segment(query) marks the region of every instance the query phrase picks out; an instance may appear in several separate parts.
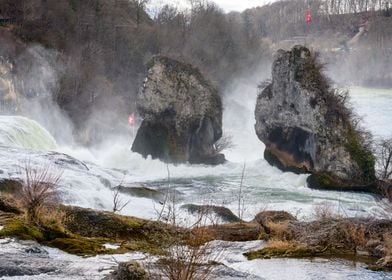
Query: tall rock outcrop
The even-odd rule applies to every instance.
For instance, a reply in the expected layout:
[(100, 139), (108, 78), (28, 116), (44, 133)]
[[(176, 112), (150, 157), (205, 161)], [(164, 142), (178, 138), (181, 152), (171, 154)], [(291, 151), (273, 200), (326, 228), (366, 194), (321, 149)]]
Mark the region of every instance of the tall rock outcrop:
[(141, 126), (138, 131), (131, 150), (139, 153), (146, 157), (150, 154), (152, 158), (157, 158), (166, 162), (177, 163), (185, 163), (220, 164), (225, 161), (224, 155), (216, 152), (213, 144), (222, 137), (222, 105), (220, 97), (216, 89), (207, 82), (198, 70), (190, 65), (161, 56), (156, 56), (150, 61), (148, 74), (141, 92), (138, 97), (138, 110), (143, 119)]
[(375, 181), (374, 158), (363, 136), (353, 124), (351, 111), (345, 106), (347, 96), (330, 88), (328, 80), (322, 74), (320, 65), (315, 57), (306, 47), (296, 46), (290, 51), (279, 50), (272, 67), (272, 82), (265, 87), (259, 94), (255, 112), (256, 122), (255, 129), (260, 140), (266, 145), (265, 156), (267, 161), (285, 171), (308, 172), (314, 174), (307, 179), (310, 187), (337, 189), (344, 187), (348, 189), (365, 189)]

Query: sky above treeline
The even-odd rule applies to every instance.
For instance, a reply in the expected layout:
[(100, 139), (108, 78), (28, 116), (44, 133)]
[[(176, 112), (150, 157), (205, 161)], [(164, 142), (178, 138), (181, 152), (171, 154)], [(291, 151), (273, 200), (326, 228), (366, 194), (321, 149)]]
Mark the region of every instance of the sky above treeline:
[[(226, 12), (236, 11), (240, 12), (246, 9), (264, 5), (276, 1), (274, 0), (213, 0), (213, 2), (214, 2)], [(189, 5), (189, 1), (187, 0), (151, 0), (150, 7), (155, 7), (162, 6), (166, 4), (172, 4), (180, 7), (185, 8)]]

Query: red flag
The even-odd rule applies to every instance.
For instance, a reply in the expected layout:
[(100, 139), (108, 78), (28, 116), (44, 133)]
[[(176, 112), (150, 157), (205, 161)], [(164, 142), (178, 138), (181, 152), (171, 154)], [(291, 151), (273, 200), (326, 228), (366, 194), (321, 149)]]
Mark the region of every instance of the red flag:
[(312, 18), (310, 9), (307, 9), (306, 14), (306, 21), (309, 25), (312, 21)]
[(134, 126), (136, 121), (135, 114), (133, 113), (129, 115), (128, 120), (129, 125), (133, 126), (133, 124)]

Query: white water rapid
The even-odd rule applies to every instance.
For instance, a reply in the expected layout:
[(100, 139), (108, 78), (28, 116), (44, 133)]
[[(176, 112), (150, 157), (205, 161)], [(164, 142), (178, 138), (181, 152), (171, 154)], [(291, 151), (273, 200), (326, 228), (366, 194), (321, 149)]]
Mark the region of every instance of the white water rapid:
[[(203, 204), (213, 204), (228, 207), (236, 214), (241, 176), (245, 163), (245, 171), (243, 197), (247, 206), (244, 215), (245, 219), (252, 219), (256, 213), (263, 209), (273, 209), (289, 211), (303, 219), (312, 219), (315, 205), (327, 203), (342, 215), (353, 216), (374, 215), (379, 209), (376, 199), (368, 194), (311, 190), (306, 187), (306, 175), (296, 175), (292, 173), (285, 173), (269, 165), (263, 158), (264, 145), (258, 140), (253, 127), (255, 123), (253, 113), (257, 94), (254, 84), (239, 80), (235, 85), (227, 89), (223, 124), (225, 133), (232, 135), (235, 148), (225, 152), (228, 162), (220, 166), (169, 165), (170, 183), (166, 164), (157, 160), (145, 159), (130, 151), (133, 129), (129, 129), (123, 137), (108, 138), (108, 142), (90, 149), (71, 146), (58, 146), (55, 139), (39, 123), (23, 117), (7, 116), (0, 117), (0, 179), (19, 178), (23, 177), (22, 170), (26, 163), (38, 169), (51, 164), (64, 171), (61, 182), (64, 203), (97, 209), (112, 210), (112, 188), (120, 184), (128, 188), (145, 187), (162, 193), (169, 187), (176, 191), (179, 205), (190, 203)], [(251, 276), (237, 279), (278, 279), (276, 275), (293, 279), (391, 279), (389, 275), (367, 272), (360, 266), (351, 266), (347, 262), (337, 261), (334, 265), (326, 264), (324, 260), (272, 260), (248, 262), (243, 258), (231, 262), (227, 260), (227, 265), (238, 272)], [(352, 88), (351, 93), (353, 105), (358, 114), (364, 117), (364, 124), (375, 136), (390, 136), (392, 117), (392, 90)], [(123, 209), (122, 213), (155, 220), (159, 206), (159, 193), (155, 196), (150, 192), (130, 196), (123, 194), (125, 200), (130, 200), (128, 206)], [(70, 257), (58, 251), (48, 249), (49, 253), (48, 258), (52, 260), (66, 259), (70, 264), (82, 261), (75, 257)], [(85, 263), (93, 263), (99, 266), (107, 263), (108, 257), (85, 259)], [(89, 267), (84, 272), (72, 279), (83, 279), (91, 270), (95, 270), (93, 279), (99, 279), (100, 272)], [(55, 278), (46, 278), (22, 277), (13, 279), (67, 279), (59, 277)], [(285, 276), (276, 273), (277, 269), (283, 266), (288, 268), (282, 272)], [(235, 246), (230, 247), (227, 252), (235, 252)], [(340, 270), (339, 275), (334, 272), (335, 268)], [(303, 278), (304, 272), (311, 276)], [(10, 242), (18, 249), (19, 245)], [(183, 211), (184, 220), (188, 218)]]

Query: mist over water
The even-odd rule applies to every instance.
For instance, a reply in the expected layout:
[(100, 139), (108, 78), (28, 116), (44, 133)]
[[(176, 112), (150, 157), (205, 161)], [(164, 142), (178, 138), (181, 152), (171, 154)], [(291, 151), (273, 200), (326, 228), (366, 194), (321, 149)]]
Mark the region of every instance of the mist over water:
[[(18, 155), (10, 158), (10, 153), (5, 146), (0, 152), (0, 156), (7, 164), (1, 176), (6, 177), (13, 173), (16, 178), (15, 170), (23, 166), (27, 159), (34, 158), (37, 168), (49, 161), (59, 162), (66, 172), (62, 181), (64, 188), (64, 201), (69, 204), (108, 210), (112, 208), (112, 199), (111, 188), (120, 185), (127, 187), (145, 187), (164, 192), (169, 186), (178, 193), (179, 205), (189, 203), (221, 205), (230, 208), (234, 213), (238, 212), (238, 193), (242, 172), (245, 164), (244, 189), (245, 204), (250, 205), (245, 212), (245, 219), (251, 219), (262, 209), (286, 210), (306, 219), (312, 218), (312, 213), (315, 205), (327, 202), (339, 213), (350, 216), (367, 215), (378, 209), (377, 203), (373, 197), (365, 194), (321, 191), (308, 189), (306, 185), (307, 175), (298, 175), (291, 173), (285, 173), (271, 166), (263, 159), (264, 145), (257, 137), (254, 128), (254, 111), (257, 95), (257, 84), (264, 78), (258, 74), (245, 76), (228, 85), (223, 95), (224, 110), (223, 117), (223, 133), (232, 136), (233, 148), (224, 152), (228, 160), (226, 164), (214, 167), (201, 165), (168, 165), (158, 160), (146, 159), (130, 150), (137, 128), (127, 126), (121, 135), (107, 135), (104, 142), (87, 148), (75, 145), (73, 140), (67, 144), (58, 140), (73, 139), (68, 129), (64, 130), (61, 135), (57, 134), (58, 146), (50, 146), (36, 147), (27, 145), (15, 145), (4, 140), (0, 144), (13, 147), (12, 153)], [(364, 125), (376, 135), (386, 136), (391, 122), (392, 91), (359, 88), (351, 88), (352, 102), (358, 114), (364, 117)], [(128, 197), (132, 202), (121, 213), (155, 219), (158, 202), (145, 198)], [(24, 137), (30, 140), (29, 133), (41, 138), (38, 142), (55, 141), (50, 134), (43, 129), (29, 132)], [(6, 117), (7, 122), (0, 122), (0, 133), (13, 126), (18, 117)], [(65, 154), (64, 156), (26, 150), (16, 150), (22, 146), (29, 149), (50, 150)], [(47, 118), (44, 126), (49, 129), (58, 120)], [(16, 130), (23, 131), (32, 124), (26, 121)], [(168, 171), (169, 167), (170, 182), (168, 182)], [(42, 118), (47, 113), (42, 110)], [(65, 126), (69, 127), (64, 118)]]
[[(141, 155), (131, 152), (131, 146), (138, 127), (125, 126), (126, 117), (118, 113), (117, 119), (124, 122), (122, 132), (105, 132), (102, 142), (97, 142), (88, 148), (75, 144), (71, 122), (53, 100), (58, 84), (58, 77), (61, 66), (56, 59), (56, 54), (37, 46), (28, 49), (19, 59), (32, 61), (22, 78), (26, 87), (31, 88), (32, 98), (22, 100), (19, 113), (38, 122), (19, 117), (0, 117), (0, 144), (4, 146), (0, 150), (0, 157), (4, 163), (0, 176), (4, 178), (21, 176), (16, 171), (25, 165), (26, 161), (30, 161), (38, 168), (53, 161), (65, 170), (62, 183), (64, 189), (63, 198), (65, 203), (87, 207), (110, 210), (112, 206), (112, 197), (111, 188), (121, 185), (127, 187), (145, 187), (163, 192), (169, 187), (177, 192), (179, 204), (191, 203), (220, 205), (230, 208), (234, 213), (238, 212), (238, 198), (242, 172), (245, 166), (244, 185), (244, 198), (247, 208), (244, 215), (246, 219), (251, 219), (262, 209), (286, 210), (307, 219), (311, 217), (312, 210), (315, 205), (326, 202), (331, 204), (337, 212), (351, 216), (371, 214), (378, 207), (375, 199), (371, 195), (311, 190), (306, 187), (306, 175), (296, 175), (292, 173), (285, 173), (271, 166), (263, 159), (264, 145), (257, 137), (254, 127), (255, 122), (254, 113), (257, 96), (257, 87), (259, 83), (269, 77), (270, 68), (269, 63), (260, 63), (259, 68), (232, 81), (222, 92), (224, 109), (223, 116), (223, 133), (232, 138), (233, 147), (225, 152), (228, 163), (216, 167), (200, 165), (168, 165), (158, 160), (144, 159)], [(391, 90), (382, 90), (353, 87), (351, 91), (352, 102), (357, 113), (364, 117), (364, 124), (375, 136), (387, 136), (391, 122), (392, 96)], [(126, 197), (132, 201), (122, 213), (147, 218), (156, 218), (156, 210), (160, 203), (147, 198)], [(98, 110), (92, 116), (102, 113)], [(61, 154), (47, 152), (51, 150)]]
[[(257, 137), (254, 128), (254, 112), (257, 95), (257, 84), (265, 77), (255, 74), (234, 80), (223, 93), (224, 112), (223, 117), (223, 132), (232, 137), (234, 148), (224, 152), (229, 162), (215, 167), (200, 165), (168, 165), (158, 160), (146, 159), (130, 150), (137, 127), (125, 126), (122, 134), (107, 134), (104, 141), (88, 148), (75, 144), (67, 118), (63, 116), (58, 107), (49, 105), (46, 110), (37, 110), (42, 105), (37, 105), (31, 116), (36, 122), (25, 117), (7, 116), (0, 117), (0, 178), (23, 178), (22, 170), (27, 161), (33, 167), (39, 169), (52, 163), (64, 171), (61, 182), (62, 200), (66, 204), (111, 211), (113, 204), (111, 189), (119, 185), (127, 187), (145, 187), (165, 193), (169, 186), (177, 195), (178, 206), (189, 203), (200, 204), (212, 204), (226, 207), (238, 214), (238, 198), (242, 172), (245, 165), (243, 196), (246, 205), (244, 220), (251, 220), (259, 211), (267, 209), (288, 211), (302, 219), (312, 219), (315, 205), (326, 203), (339, 214), (349, 216), (361, 216), (372, 215), (379, 211), (378, 203), (371, 195), (356, 193), (319, 191), (307, 188), (306, 181), (307, 175), (298, 175), (281, 171), (271, 166), (263, 159), (264, 145)], [(290, 277), (296, 279), (324, 279), (389, 279), (383, 273), (367, 271), (361, 264), (352, 265), (348, 262), (340, 260), (326, 261), (322, 259), (308, 260), (261, 260), (247, 261), (242, 255), (249, 243), (227, 243), (226, 255), (222, 261), (226, 266), (238, 272), (248, 273), (253, 280), (262, 274), (265, 279), (277, 279)], [(354, 87), (351, 91), (352, 103), (358, 115), (363, 116), (365, 126), (376, 136), (389, 136), (392, 119), (392, 90), (371, 89)], [(109, 256), (104, 256), (80, 260), (58, 251), (51, 253), (49, 262), (61, 262), (65, 264), (59, 273), (67, 279), (70, 267), (75, 279), (84, 279), (85, 275), (93, 275), (100, 279), (101, 272), (96, 270), (97, 265), (107, 265)], [(150, 219), (156, 219), (161, 206), (158, 200), (122, 194), (122, 199), (131, 201), (120, 213)], [(183, 210), (179, 210), (180, 223), (189, 224), (196, 219)], [(61, 116), (61, 122), (56, 118), (50, 118), (48, 114), (52, 110)], [(17, 255), (22, 245), (10, 243)], [(72, 268), (83, 263), (83, 268), (75, 272)], [(275, 274), (278, 267), (286, 267), (281, 274)]]
[(365, 127), (369, 129), (372, 133), (374, 137), (392, 137), (392, 122), (392, 89), (363, 88), (359, 87), (351, 87), (350, 90), (352, 103), (356, 111), (362, 118), (363, 123)]

